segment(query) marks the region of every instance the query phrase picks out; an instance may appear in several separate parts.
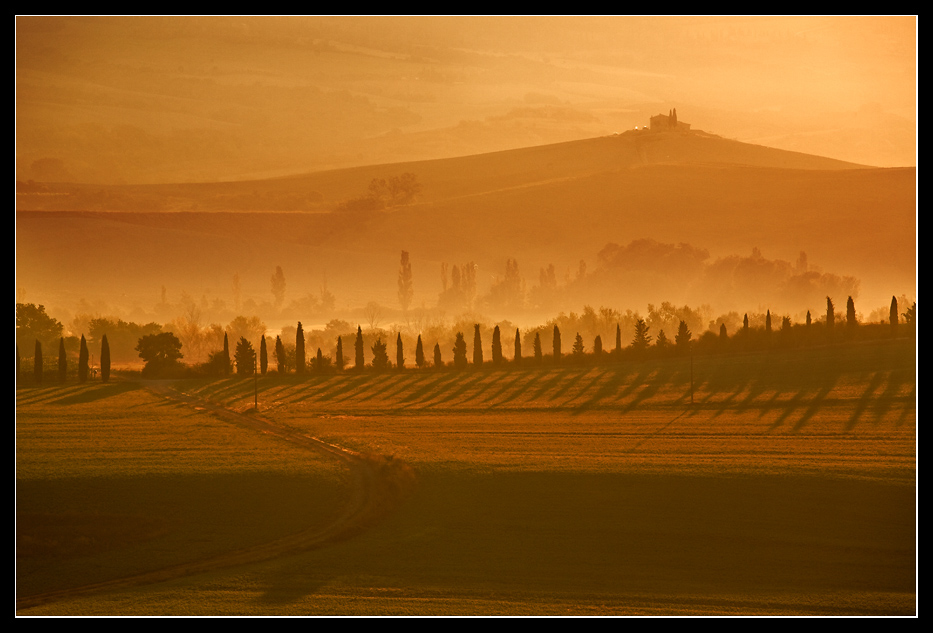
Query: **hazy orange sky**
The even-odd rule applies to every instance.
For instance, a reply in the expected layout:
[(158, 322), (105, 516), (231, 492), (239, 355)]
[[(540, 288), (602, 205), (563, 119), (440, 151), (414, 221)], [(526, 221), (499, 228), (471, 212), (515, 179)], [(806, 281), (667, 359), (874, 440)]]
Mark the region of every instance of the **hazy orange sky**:
[(907, 166), (916, 164), (917, 17), (750, 17), (16, 17), (17, 178), (112, 183), (227, 180), (304, 172), (335, 167), (461, 155), (604, 135), (646, 124), (650, 115), (677, 107), (680, 120), (727, 138), (879, 166)]

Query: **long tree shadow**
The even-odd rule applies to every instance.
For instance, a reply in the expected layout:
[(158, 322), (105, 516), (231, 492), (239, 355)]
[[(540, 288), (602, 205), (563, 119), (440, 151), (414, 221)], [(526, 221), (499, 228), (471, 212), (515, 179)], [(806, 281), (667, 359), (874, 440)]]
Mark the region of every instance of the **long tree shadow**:
[(447, 387), (456, 383), (458, 376), (459, 375), (445, 372), (443, 373), (438, 372), (424, 378), (424, 384), (405, 398), (401, 403), (412, 408), (420, 408), (420, 405), (428, 402), (439, 394), (444, 392)]
[(866, 410), (873, 406), (877, 399), (873, 394), (880, 388), (884, 381), (885, 377), (885, 372), (878, 371), (873, 374), (869, 383), (864, 390), (857, 403), (852, 414), (844, 427), (845, 431), (851, 431), (858, 424)]
[(617, 393), (621, 385), (625, 373), (612, 368), (604, 371), (599, 387), (593, 390), (592, 395), (585, 401), (578, 404), (573, 410), (574, 415), (582, 413), (588, 410), (607, 407), (603, 401), (611, 401), (613, 394)]
[(138, 384), (126, 382), (114, 382), (80, 390), (69, 395), (50, 402), (51, 404), (66, 405), (88, 403), (98, 401), (131, 391), (134, 391), (140, 388)]

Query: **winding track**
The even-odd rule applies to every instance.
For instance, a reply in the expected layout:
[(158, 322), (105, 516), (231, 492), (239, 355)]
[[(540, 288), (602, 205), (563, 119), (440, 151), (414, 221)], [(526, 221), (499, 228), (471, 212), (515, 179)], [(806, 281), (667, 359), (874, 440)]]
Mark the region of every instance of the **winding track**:
[(366, 455), (328, 443), (292, 428), (274, 423), (258, 416), (234, 411), (193, 395), (174, 390), (169, 381), (144, 381), (143, 386), (163, 398), (207, 412), (224, 421), (274, 436), (297, 445), (335, 458), (346, 466), (347, 496), (339, 513), (329, 524), (309, 529), (266, 543), (230, 551), (220, 555), (130, 576), (56, 591), (17, 598), (17, 611), (45, 604), (82, 596), (160, 582), (223, 568), (266, 560), (290, 553), (317, 548), (358, 533), (390, 511), (414, 482), (413, 471), (405, 465), (380, 456)]

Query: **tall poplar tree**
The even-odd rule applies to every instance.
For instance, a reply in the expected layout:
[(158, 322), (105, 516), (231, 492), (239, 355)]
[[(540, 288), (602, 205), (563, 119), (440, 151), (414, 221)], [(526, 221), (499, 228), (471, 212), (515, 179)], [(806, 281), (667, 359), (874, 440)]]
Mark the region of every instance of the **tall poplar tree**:
[(224, 364), (223, 371), (224, 376), (228, 376), (230, 371), (231, 361), (228, 338), (227, 332), (224, 333), (223, 350), (223, 360)]
[(851, 296), (849, 296), (847, 301), (846, 324), (848, 329), (854, 329), (858, 324), (855, 311), (854, 302)]
[(502, 352), (500, 328), (496, 325), (493, 332), (492, 349), (492, 362), (496, 365), (501, 364), (502, 360)]
[(425, 364), (425, 359), (422, 342), (421, 335), (419, 334), (416, 345), (416, 364), (418, 368), (423, 368)]
[(78, 374), (79, 382), (86, 382), (89, 371), (89, 352), (87, 346), (86, 340), (83, 334), (80, 341), (79, 361)]
[(296, 337), (296, 373), (301, 374), (305, 373), (305, 342), (303, 330), (301, 322), (299, 321), (297, 326)]
[(104, 383), (109, 382), (111, 363), (111, 356), (109, 343), (106, 334), (104, 334), (101, 341), (100, 364), (101, 378)]
[(892, 299), (890, 307), (890, 313), (889, 317), (892, 336), (896, 336), (898, 323), (898, 306), (896, 297), (892, 296)]
[(361, 326), (358, 325), (358, 330), (355, 342), (355, 366), (356, 370), (361, 371), (363, 370), (365, 364), (364, 359), (364, 346)]
[(261, 337), (260, 350), (260, 374), (265, 376), (267, 372), (268, 364), (267, 351), (266, 338), (264, 335)]
[(515, 334), (514, 349), (514, 356), (513, 360), (516, 365), (520, 364), (522, 360), (522, 355), (521, 340), (520, 335), (518, 327)]
[(404, 362), (405, 362), (403, 350), (403, 343), (399, 332), (397, 336), (397, 368), (400, 370), (404, 368)]
[(342, 337), (338, 336), (336, 352), (336, 366), (338, 370), (342, 371), (344, 368), (344, 360), (342, 342)]
[(436, 343), (434, 350), (434, 365), (435, 369), (440, 369), (444, 367), (441, 354), (441, 350), (439, 344), (440, 343)]
[(65, 382), (67, 377), (67, 358), (63, 336), (60, 340), (58, 364), (58, 374), (59, 382)]
[(555, 324), (553, 334), (553, 354), (554, 362), (556, 363), (560, 362), (561, 356), (561, 335), (559, 329), (559, 327)]
[(477, 367), (481, 367), (483, 363), (483, 354), (480, 330), (480, 324), (475, 324), (473, 351), (473, 364)]
[(535, 332), (535, 338), (533, 344), (533, 350), (535, 362), (539, 363), (542, 361), (543, 355), (542, 347), (540, 337), (540, 332)]
[(277, 372), (280, 374), (286, 374), (286, 353), (282, 342), (278, 334), (276, 337), (275, 349), (277, 368)]

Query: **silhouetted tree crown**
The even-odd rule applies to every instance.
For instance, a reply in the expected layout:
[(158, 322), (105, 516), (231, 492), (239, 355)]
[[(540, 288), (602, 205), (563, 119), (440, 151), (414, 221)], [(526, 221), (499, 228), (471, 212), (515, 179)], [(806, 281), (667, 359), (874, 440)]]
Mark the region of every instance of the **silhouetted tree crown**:
[(37, 339), (35, 342), (34, 361), (34, 379), (37, 384), (41, 384), (43, 375), (43, 363), (41, 342)]
[(305, 372), (306, 365), (305, 346), (305, 341), (302, 324), (301, 324), (300, 320), (297, 325), (296, 336), (296, 373), (301, 374)]
[(419, 334), (417, 339), (416, 346), (416, 366), (419, 368), (423, 368), (425, 364), (425, 359), (421, 335)]
[(325, 364), (322, 349), (318, 347), (315, 359), (315, 370), (318, 372), (322, 372)]
[(466, 368), (467, 364), (467, 349), (464, 337), (462, 332), (457, 332), (455, 343), (453, 350), (454, 358), (454, 367), (458, 369)]
[(84, 382), (87, 380), (89, 371), (89, 352), (84, 334), (83, 334), (80, 341), (79, 359), (78, 374), (79, 382)]
[(585, 352), (585, 349), (583, 339), (579, 332), (576, 335), (574, 343), (572, 350), (573, 355), (577, 360), (582, 359)]
[(767, 333), (770, 334), (772, 330), (772, 328), (770, 310), (768, 310), (766, 314), (766, 318), (765, 327)]
[(266, 375), (268, 366), (267, 349), (266, 338), (264, 335), (261, 337), (260, 348), (259, 369), (262, 376)]
[(615, 348), (615, 352), (617, 355), (621, 354), (622, 344), (621, 326), (617, 323), (616, 337)]
[(594, 340), (593, 351), (595, 359), (599, 359), (603, 351), (601, 336), (597, 335)]
[(58, 365), (58, 376), (59, 382), (65, 382), (67, 375), (67, 359), (64, 340), (62, 336), (60, 339)]
[(402, 250), (401, 255), (401, 260), (398, 279), (398, 298), (403, 311), (407, 311), (413, 298), (412, 271), (408, 252)]
[(361, 326), (358, 325), (358, 330), (355, 342), (355, 366), (357, 370), (362, 370), (364, 366), (364, 346)]
[(49, 346), (54, 343), (54, 338), (62, 338), (63, 325), (55, 319), (47, 315), (43, 305), (16, 303), (16, 343), (26, 349), (37, 340)]
[(276, 337), (275, 349), (277, 368), (278, 373), (283, 374), (286, 372), (286, 353), (282, 342), (278, 334)]
[(534, 341), (533, 346), (533, 352), (536, 363), (542, 361), (543, 355), (542, 346), (540, 338), (540, 332), (536, 332)]
[(110, 345), (105, 333), (102, 338), (101, 342), (100, 363), (101, 376), (102, 382), (109, 382), (111, 363)]
[[(151, 374), (155, 375), (175, 369), (183, 356), (181, 352), (182, 343), (172, 332), (163, 332), (158, 334), (152, 334), (141, 337), (135, 349), (146, 364), (143, 371), (144, 375)], [(229, 370), (229, 362), (224, 369)]]
[(675, 344), (677, 349), (682, 352), (686, 352), (689, 348), (689, 344), (692, 336), (685, 321), (681, 320), (678, 328), (678, 332), (675, 338)]
[(336, 365), (338, 370), (344, 370), (344, 360), (342, 344), (342, 339), (339, 335), (337, 340), (336, 355)]
[(858, 325), (855, 309), (854, 302), (850, 295), (847, 300), (846, 323), (847, 327), (851, 329)]
[(397, 369), (403, 369), (405, 361), (403, 351), (403, 345), (400, 333), (398, 333), (397, 340)]
[(234, 357), (236, 361), (236, 371), (238, 375), (243, 376), (253, 375), (256, 358), (256, 354), (250, 342), (245, 337), (241, 337), (237, 343)]
[(660, 330), (657, 337), (656, 343), (656, 347), (663, 350), (669, 345), (669, 341), (663, 330)]
[(806, 326), (809, 328), (811, 326), (812, 320), (810, 311), (808, 309), (806, 317)]
[(377, 370), (383, 370), (389, 368), (389, 361), (387, 353), (387, 347), (386, 343), (382, 342), (380, 336), (372, 347), (373, 356), (372, 367)]
[(743, 321), (743, 329), (746, 333), (749, 329), (749, 321), (747, 313), (745, 313)]
[(827, 296), (826, 320), (826, 324), (827, 328), (833, 328), (835, 319), (834, 314), (834, 306), (831, 298)]
[(519, 330), (517, 327), (514, 342), (514, 356), (513, 360), (516, 364), (520, 364), (522, 359), (522, 355), (521, 340)]
[(561, 357), (561, 337), (559, 327), (555, 325), (553, 332), (553, 356), (555, 362), (559, 362)]
[(443, 363), (439, 343), (436, 343), (434, 350), (434, 366), (438, 369), (443, 367)]
[(641, 351), (647, 349), (651, 342), (651, 338), (648, 333), (650, 329), (647, 325), (644, 319), (640, 318), (636, 320), (634, 337), (631, 345), (634, 350)]
[(479, 324), (475, 324), (473, 348), (473, 364), (478, 367), (482, 366), (483, 362), (483, 357), (482, 344)]
[(493, 332), (492, 349), (492, 362), (497, 365), (502, 363), (502, 351), (500, 329), (498, 325), (496, 325)]

